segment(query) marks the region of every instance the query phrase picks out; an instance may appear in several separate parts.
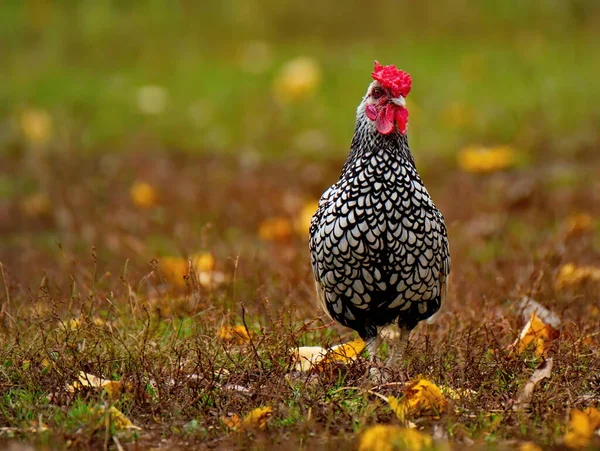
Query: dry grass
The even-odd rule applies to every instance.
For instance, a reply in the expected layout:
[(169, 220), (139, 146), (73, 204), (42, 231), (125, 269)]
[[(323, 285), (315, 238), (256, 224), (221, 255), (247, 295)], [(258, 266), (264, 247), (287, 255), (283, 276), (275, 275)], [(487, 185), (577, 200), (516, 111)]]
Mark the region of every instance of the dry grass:
[[(315, 199), (337, 175), (340, 161), (316, 164), (300, 160), (260, 164), (232, 159), (139, 153), (86, 158), (72, 154), (2, 158), (0, 165), (24, 187), (37, 179), (48, 201), (27, 210), (27, 194), (0, 200), (1, 228), (0, 423), (3, 439), (14, 438), (49, 448), (156, 447), (181, 448), (193, 444), (202, 448), (305, 448), (336, 449), (354, 446), (361, 431), (370, 424), (399, 422), (384, 403), (364, 390), (366, 363), (363, 359), (310, 376), (293, 373), (288, 350), (299, 345), (335, 344), (353, 338), (352, 332), (337, 326), (318, 328), (326, 323), (314, 300), (306, 237), (294, 231), (268, 243), (256, 236), (261, 222), (268, 217), (287, 217), (293, 224), (305, 202)], [(596, 153), (581, 152), (568, 161), (548, 161), (541, 152), (532, 156), (533, 165), (516, 171), (482, 175), (464, 174), (439, 161), (419, 161), (425, 181), (449, 225), (453, 268), (449, 300), (437, 323), (417, 327), (406, 355), (390, 367), (392, 381), (422, 375), (440, 385), (473, 390), (438, 419), (413, 419), (423, 431), (448, 439), (457, 450), (472, 442), (478, 447), (512, 448), (528, 439), (547, 447), (560, 447), (571, 409), (600, 404), (600, 339), (598, 283), (586, 280), (558, 291), (554, 281), (558, 270), (564, 262), (600, 266), (600, 186), (597, 179), (600, 161)], [(527, 294), (555, 312), (562, 320), (561, 336), (546, 351), (554, 360), (553, 376), (537, 385), (529, 412), (514, 412), (511, 402), (542, 360), (531, 350), (520, 356), (506, 350), (523, 327), (517, 302)], [(160, 265), (166, 256), (186, 257), (201, 252), (212, 253), (225, 282), (211, 286), (191, 275), (180, 284)], [(271, 406), (274, 410), (265, 430), (232, 431), (225, 420), (262, 406)], [(113, 396), (95, 389), (67, 390), (81, 371), (123, 382), (123, 393)], [(134, 206), (128, 194), (133, 180), (143, 180), (156, 190), (158, 204), (147, 209)], [(120, 432), (98, 412), (97, 406), (112, 403), (142, 430)], [(239, 345), (218, 339), (222, 325), (245, 325), (252, 340)], [(574, 231), (567, 218), (581, 211), (596, 219), (590, 227)], [(401, 385), (377, 387), (381, 394), (400, 396)]]

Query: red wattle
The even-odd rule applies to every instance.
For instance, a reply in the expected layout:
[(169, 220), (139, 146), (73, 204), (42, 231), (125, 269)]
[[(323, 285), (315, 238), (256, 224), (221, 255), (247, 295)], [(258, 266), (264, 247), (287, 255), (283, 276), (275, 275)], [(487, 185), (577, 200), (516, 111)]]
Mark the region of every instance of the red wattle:
[(389, 106), (384, 106), (379, 112), (376, 122), (376, 127), (379, 132), (386, 135), (390, 133), (394, 130), (394, 112), (393, 108)]
[(402, 107), (397, 107), (395, 113), (395, 119), (399, 130), (402, 135), (406, 134), (406, 130), (407, 126), (408, 118), (409, 113), (407, 109)]

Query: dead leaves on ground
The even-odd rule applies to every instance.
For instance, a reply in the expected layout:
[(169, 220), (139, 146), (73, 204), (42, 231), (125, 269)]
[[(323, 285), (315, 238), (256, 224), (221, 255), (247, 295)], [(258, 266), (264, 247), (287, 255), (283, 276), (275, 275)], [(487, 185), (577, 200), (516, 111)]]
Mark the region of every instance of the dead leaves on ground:
[(419, 378), (405, 384), (404, 395), (401, 399), (393, 396), (386, 397), (377, 393), (380, 398), (385, 400), (390, 408), (396, 415), (404, 426), (384, 425), (376, 425), (368, 427), (361, 435), (359, 443), (359, 450), (367, 451), (376, 450), (387, 450), (404, 449), (417, 451), (424, 449), (432, 449), (434, 442), (433, 437), (423, 432), (416, 430), (416, 426), (408, 419), (418, 417), (429, 417), (438, 418), (447, 408), (448, 403), (439, 387), (427, 379)]
[(268, 217), (259, 224), (258, 231), (258, 235), (261, 240), (282, 243), (289, 242), (293, 237), (295, 232), (300, 237), (307, 239), (311, 220), (318, 207), (318, 201), (307, 201), (297, 212), (293, 220), (283, 216)]
[(208, 289), (214, 288), (225, 282), (225, 274), (215, 270), (215, 260), (212, 254), (206, 252), (195, 254), (188, 258), (168, 256), (160, 259), (158, 267), (167, 282), (174, 288), (181, 289), (186, 287), (186, 280), (191, 276), (202, 287)]
[(511, 346), (511, 351), (521, 354), (532, 345), (535, 350), (535, 355), (539, 357), (545, 354), (548, 348), (549, 343), (559, 337), (560, 333), (559, 330), (561, 322), (559, 318), (552, 312), (533, 299), (525, 298), (521, 302), (521, 306), (524, 319), (528, 319), (519, 336)]
[(344, 363), (348, 363), (356, 360), (358, 356), (364, 349), (366, 345), (362, 339), (359, 338), (344, 344), (333, 346), (327, 349), (317, 346), (305, 346), (297, 348), (291, 351), (294, 367), (296, 371), (304, 372), (308, 372), (312, 370), (321, 371), (328, 365), (337, 362)]
[(96, 408), (95, 413), (99, 416), (104, 416), (107, 426), (111, 424), (118, 430), (141, 430), (141, 428), (133, 424), (132, 422), (128, 417), (115, 407), (111, 405), (108, 409), (103, 406)]
[(600, 283), (600, 268), (595, 266), (579, 266), (573, 263), (567, 263), (560, 268), (557, 274), (555, 282), (555, 288), (559, 291), (577, 286), (587, 282)]
[(389, 425), (375, 425), (366, 429), (361, 436), (358, 448), (359, 451), (391, 451), (401, 449), (413, 451), (418, 451), (424, 449), (431, 449), (433, 446), (433, 440), (431, 436), (422, 433), (414, 429), (404, 427)]
[(438, 417), (446, 408), (447, 402), (439, 387), (426, 379), (417, 379), (406, 384), (404, 397), (398, 399), (392, 396), (387, 398), (388, 405), (402, 423), (406, 423), (409, 417), (420, 416), (429, 416)]
[(536, 385), (544, 379), (550, 378), (553, 365), (553, 360), (550, 358), (543, 362), (541, 366), (536, 370), (527, 382), (522, 388), (517, 395), (515, 402), (513, 406), (513, 410), (518, 411), (525, 411), (530, 407)]
[(591, 444), (592, 438), (596, 431), (600, 432), (600, 412), (597, 408), (589, 407), (582, 411), (580, 410), (572, 410), (569, 425), (569, 429), (564, 438), (565, 445), (571, 448), (586, 448)]
[(137, 207), (143, 209), (148, 209), (153, 207), (157, 204), (158, 198), (158, 194), (154, 187), (148, 183), (140, 181), (135, 181), (132, 185), (129, 192), (132, 203)]
[(457, 163), (460, 169), (466, 172), (475, 173), (490, 173), (505, 170), (511, 168), (516, 165), (518, 158), (518, 152), (513, 148), (509, 146), (483, 147), (485, 146), (470, 146), (460, 151), (457, 155)]
[(219, 339), (225, 342), (229, 343), (238, 344), (242, 344), (250, 342), (250, 336), (249, 332), (245, 326), (241, 325), (236, 325), (234, 326), (222, 326), (218, 333)]
[(245, 430), (258, 429), (263, 430), (266, 428), (267, 424), (273, 413), (273, 409), (268, 406), (256, 408), (251, 411), (242, 419), (239, 415), (235, 414), (230, 417), (226, 417), (222, 418), (223, 423), (229, 428), (233, 430)]
[(110, 399), (118, 399), (126, 390), (131, 390), (131, 386), (122, 381), (109, 380), (81, 371), (80, 370), (77, 380), (67, 386), (67, 390), (71, 393), (75, 393), (85, 388), (100, 389), (104, 390)]

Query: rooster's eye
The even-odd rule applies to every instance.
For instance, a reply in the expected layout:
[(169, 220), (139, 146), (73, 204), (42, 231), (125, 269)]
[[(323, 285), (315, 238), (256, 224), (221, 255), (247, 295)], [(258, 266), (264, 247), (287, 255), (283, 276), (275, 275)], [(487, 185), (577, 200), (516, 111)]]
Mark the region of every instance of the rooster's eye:
[(383, 96), (384, 92), (381, 88), (377, 87), (376, 87), (373, 89), (371, 94), (374, 99), (378, 99)]

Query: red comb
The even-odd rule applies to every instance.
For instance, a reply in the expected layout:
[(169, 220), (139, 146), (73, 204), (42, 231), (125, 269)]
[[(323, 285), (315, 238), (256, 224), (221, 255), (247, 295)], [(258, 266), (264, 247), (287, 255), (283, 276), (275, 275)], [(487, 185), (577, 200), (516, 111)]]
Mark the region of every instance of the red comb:
[(381, 86), (391, 91), (394, 97), (401, 95), (405, 97), (408, 95), (411, 89), (411, 78), (409, 74), (401, 70), (397, 69), (395, 65), (382, 66), (376, 60), (374, 69), (371, 75), (373, 79), (379, 82)]

